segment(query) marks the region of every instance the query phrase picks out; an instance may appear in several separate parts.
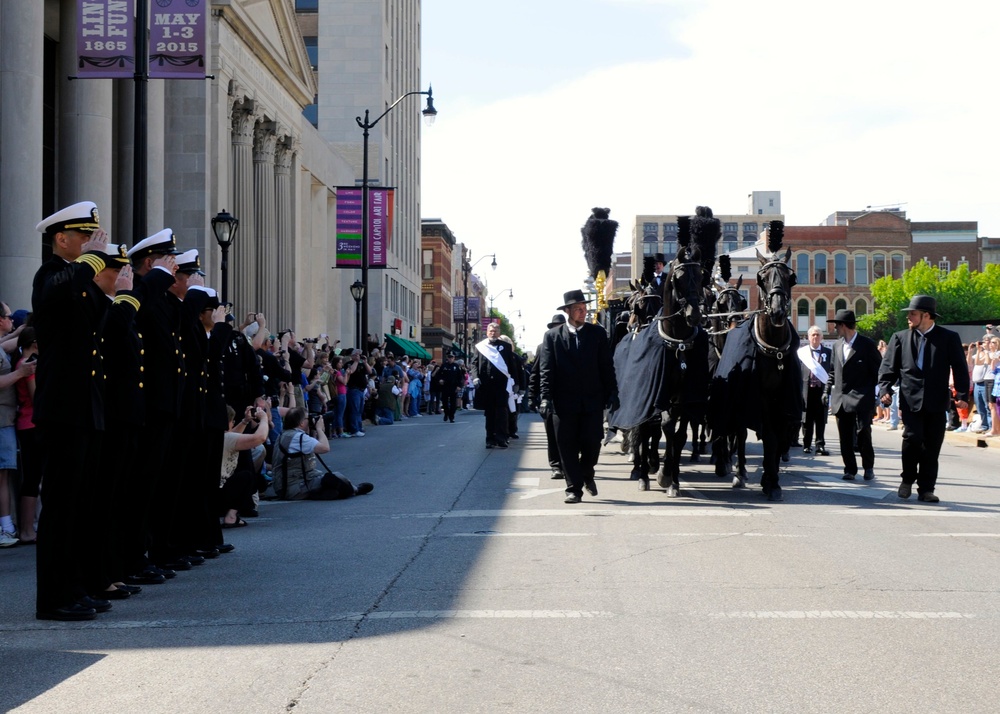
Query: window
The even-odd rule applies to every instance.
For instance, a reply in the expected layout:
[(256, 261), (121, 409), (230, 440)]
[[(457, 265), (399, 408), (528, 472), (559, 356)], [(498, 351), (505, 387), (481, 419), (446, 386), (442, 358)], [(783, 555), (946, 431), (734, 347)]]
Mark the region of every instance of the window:
[(652, 234), (655, 241), (658, 227), (657, 223), (651, 222), (643, 222), (643, 232), (647, 240), (649, 239), (648, 235)]
[(827, 302), (823, 299), (817, 299), (815, 303), (815, 324), (824, 325), (828, 314)]
[(732, 222), (728, 222), (723, 224), (723, 232), (726, 233), (734, 233), (732, 234), (738, 233), (738, 223)]
[[(843, 285), (847, 284), (847, 254), (839, 253), (834, 256), (834, 284)], [(846, 309), (846, 305), (845, 303), (844, 309)]]
[(677, 251), (677, 245), (676, 241), (667, 241), (663, 243), (663, 247), (662, 252), (669, 262), (676, 255)]
[(803, 333), (807, 331), (810, 325), (809, 322), (809, 304), (807, 299), (800, 299), (797, 304), (797, 322), (796, 326), (798, 331)]
[(867, 311), (867, 302), (863, 299), (856, 299), (855, 308), (855, 315), (858, 317), (868, 314)]
[(817, 284), (825, 284), (827, 281), (827, 255), (819, 253), (814, 256), (814, 282)]
[(303, 108), (303, 115), (314, 127), (318, 127), (318, 103), (314, 103)]
[(938, 269), (946, 273), (950, 271), (950, 259), (944, 258), (938, 262)]
[(663, 223), (663, 230), (664, 236), (671, 234), (676, 234), (678, 231), (678, 227), (676, 223)]
[(796, 281), (798, 285), (806, 285), (810, 283), (809, 276), (809, 254), (801, 253), (795, 256), (795, 265)]
[(314, 36), (305, 37), (304, 35), (303, 39), (309, 60), (310, 64), (315, 71), (318, 65), (318, 48), (317, 44), (318, 38)]
[(904, 270), (904, 256), (899, 254), (895, 254), (891, 256), (891, 275), (893, 279), (900, 280), (902, 277)]
[(744, 234), (749, 233), (756, 233), (758, 229), (757, 228), (757, 223), (753, 222), (745, 222), (743, 225)]
[(422, 326), (433, 326), (433, 300), (434, 296), (433, 293), (423, 293), (422, 296), (423, 307), (422, 312)]
[(295, 12), (312, 13), (318, 12), (318, 4), (319, 0), (295, 0)]
[(834, 304), (835, 313), (838, 311), (847, 309), (847, 301), (844, 299), (837, 299)]
[(757, 235), (755, 234), (744, 233), (743, 239), (743, 243), (744, 247), (749, 247), (754, 245), (757, 239)]
[(855, 255), (854, 260), (854, 284), (859, 285), (868, 285), (868, 264), (866, 255)]
[(877, 253), (872, 255), (872, 281), (885, 277), (886, 273), (886, 255)]
[(423, 259), (422, 264), (422, 280), (432, 280), (434, 276), (433, 265), (433, 256), (434, 258), (433, 250), (423, 250), (422, 255)]
[(643, 245), (643, 255), (652, 255), (657, 252), (657, 244), (654, 242), (645, 242)]
[(738, 250), (739, 246), (738, 241), (734, 240), (727, 240), (724, 244), (724, 252), (730, 253)]
[[(748, 306), (750, 303), (750, 293), (749, 289), (742, 288), (737, 291), (746, 303)], [(742, 269), (745, 270), (745, 268)]]

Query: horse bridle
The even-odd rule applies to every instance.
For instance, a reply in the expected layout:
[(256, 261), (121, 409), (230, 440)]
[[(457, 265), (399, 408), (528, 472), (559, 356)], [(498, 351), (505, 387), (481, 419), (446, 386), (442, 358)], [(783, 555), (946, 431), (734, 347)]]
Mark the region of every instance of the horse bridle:
[[(691, 266), (696, 267), (700, 272), (703, 268), (702, 264), (697, 261), (688, 261), (680, 263), (675, 259), (671, 264), (671, 268), (668, 283), (672, 291), (675, 284), (675, 277), (679, 269)], [(685, 309), (689, 306), (689, 302), (686, 296), (677, 296), (672, 301), (678, 305), (678, 309), (674, 312), (668, 315), (657, 316), (656, 320), (663, 321), (682, 315)]]
[(779, 296), (782, 300), (783, 312), (787, 315), (791, 300), (790, 291), (780, 284), (768, 289), (764, 283), (766, 274), (770, 268), (787, 270), (789, 274), (788, 289), (796, 285), (796, 277), (790, 266), (782, 260), (771, 260), (761, 266), (757, 273), (757, 285), (762, 299), (761, 303), (769, 309), (774, 298)]
[[(706, 330), (706, 333), (711, 336), (725, 335), (748, 318), (750, 314), (745, 308), (741, 311), (725, 313), (715, 313), (704, 316), (710, 318), (720, 318), (724, 317), (729, 318), (726, 323), (730, 326), (717, 330)], [(739, 302), (745, 301), (743, 297), (735, 287), (726, 287), (717, 294), (715, 298), (715, 305), (718, 305), (722, 300), (723, 296), (730, 295), (735, 295)], [(732, 317), (738, 315), (742, 316), (736, 325), (732, 325)]]

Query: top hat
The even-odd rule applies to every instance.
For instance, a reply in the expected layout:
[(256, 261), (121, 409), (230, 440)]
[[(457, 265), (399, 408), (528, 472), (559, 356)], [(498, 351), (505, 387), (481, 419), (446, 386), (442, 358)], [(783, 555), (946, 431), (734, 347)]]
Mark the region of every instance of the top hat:
[(202, 270), (200, 264), (199, 254), (197, 249), (193, 249), (177, 255), (176, 258), (178, 272), (189, 274), (198, 274), (204, 276), (205, 274)]
[(556, 309), (564, 310), (572, 305), (580, 303), (588, 303), (592, 301), (586, 299), (582, 290), (577, 289), (564, 293), (564, 304)]
[(655, 253), (654, 257), (654, 261), (657, 262), (665, 264), (668, 262), (665, 258), (664, 254), (662, 253)]
[(136, 243), (127, 253), (128, 257), (134, 261), (142, 259), (151, 254), (170, 255), (177, 255), (181, 252), (177, 250), (176, 243), (172, 229), (166, 228)]
[(916, 310), (927, 312), (935, 319), (939, 316), (936, 310), (936, 301), (933, 297), (925, 295), (916, 295), (911, 298), (909, 305), (900, 311), (905, 312)]
[(547, 329), (551, 329), (560, 325), (565, 324), (566, 318), (563, 313), (560, 313), (553, 315), (552, 320), (547, 325)]
[(44, 234), (51, 235), (66, 230), (74, 230), (84, 233), (91, 233), (99, 228), (99, 219), (96, 204), (90, 201), (83, 201), (57, 211), (41, 221), (36, 226), (36, 230)]
[(853, 311), (845, 309), (842, 309), (837, 311), (834, 318), (826, 320), (827, 323), (841, 323), (853, 328), (856, 323), (856, 317)]

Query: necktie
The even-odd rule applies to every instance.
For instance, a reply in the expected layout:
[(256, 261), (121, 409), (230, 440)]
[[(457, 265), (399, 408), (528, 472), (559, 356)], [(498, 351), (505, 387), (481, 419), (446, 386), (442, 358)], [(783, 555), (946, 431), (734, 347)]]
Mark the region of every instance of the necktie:
[(853, 349), (850, 343), (845, 342), (844, 351), (844, 359), (845, 361), (849, 359), (853, 352)]
[(923, 369), (926, 342), (926, 338), (924, 334), (918, 332), (917, 345), (918, 345), (917, 362), (916, 362), (918, 369)]

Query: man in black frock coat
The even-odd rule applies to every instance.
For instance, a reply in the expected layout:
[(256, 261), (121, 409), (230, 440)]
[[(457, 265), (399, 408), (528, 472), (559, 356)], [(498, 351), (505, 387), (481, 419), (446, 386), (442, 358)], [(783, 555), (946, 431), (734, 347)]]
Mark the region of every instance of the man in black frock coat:
[(885, 406), (892, 402), (891, 386), (899, 379), (899, 408), (904, 427), (902, 438), (902, 482), (898, 490), (898, 497), (906, 499), (912, 494), (912, 484), (917, 483), (919, 500), (936, 504), (941, 499), (934, 493), (938, 472), (938, 457), (944, 438), (947, 414), (950, 404), (949, 374), (954, 382), (956, 407), (966, 409), (970, 384), (968, 368), (959, 334), (934, 324), (937, 317), (935, 298), (917, 294), (906, 309), (909, 329), (893, 334), (883, 358), (879, 373), (879, 398)]
[(826, 322), (832, 323), (839, 337), (832, 350), (832, 370), (829, 377), (826, 398), (836, 419), (844, 468), (843, 480), (854, 480), (858, 472), (858, 466), (854, 448), (855, 438), (861, 454), (864, 481), (874, 479), (874, 452), (872, 444), (871, 422), (874, 415), (878, 373), (882, 358), (875, 343), (855, 330), (856, 320), (853, 310), (837, 310), (835, 318)]
[(564, 293), (564, 304), (559, 308), (567, 313), (567, 323), (551, 329), (545, 334), (539, 356), (540, 413), (543, 418), (552, 417), (555, 436), (566, 481), (566, 503), (580, 503), (584, 487), (591, 496), (598, 496), (594, 475), (603, 436), (603, 411), (617, 395), (617, 386), (609, 340), (603, 328), (586, 322), (587, 304), (581, 289)]

